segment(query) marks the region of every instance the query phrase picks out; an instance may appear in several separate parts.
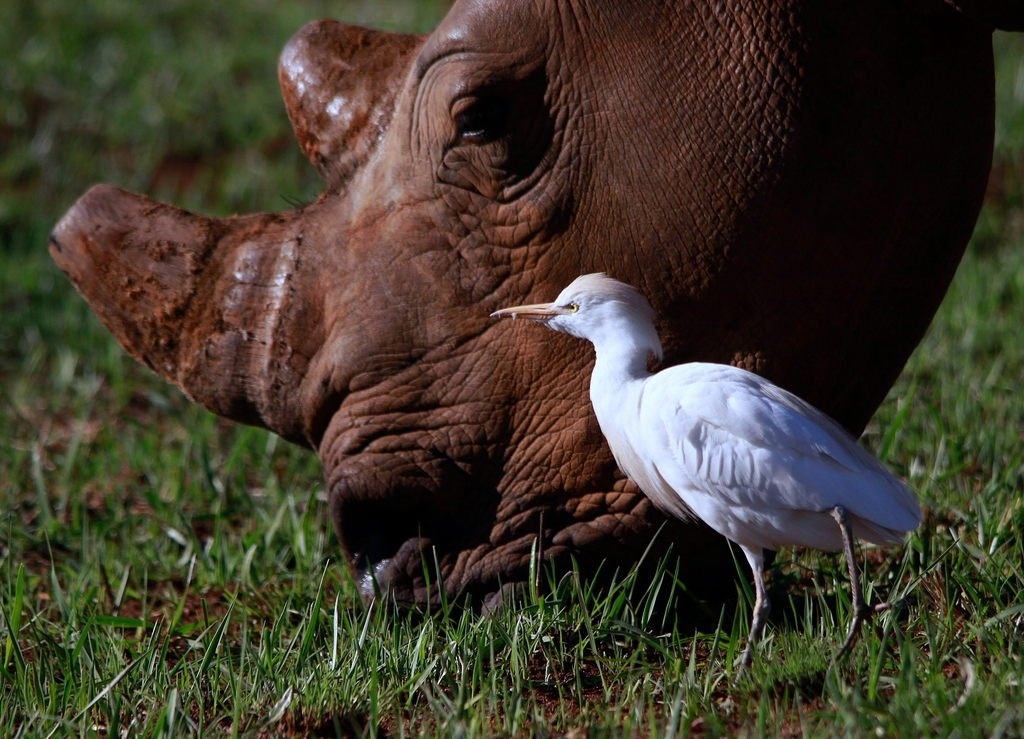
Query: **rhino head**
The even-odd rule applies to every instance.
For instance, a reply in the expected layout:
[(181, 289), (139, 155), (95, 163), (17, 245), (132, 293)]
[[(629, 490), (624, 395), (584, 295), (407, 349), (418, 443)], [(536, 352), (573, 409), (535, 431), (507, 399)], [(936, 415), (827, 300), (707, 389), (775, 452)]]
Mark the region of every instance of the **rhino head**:
[[(433, 34), (420, 36), (377, 32), (325, 20), (307, 25), (285, 47), (278, 66), (281, 88), (299, 144), (326, 183), (317, 201), (292, 211), (212, 219), (103, 184), (88, 191), (57, 224), (49, 247), (55, 260), (127, 351), (216, 414), (266, 428), (316, 451), (322, 462), (335, 528), (353, 566), (401, 599), (420, 601), (464, 592), (483, 599), (526, 577), (532, 552), (589, 565), (630, 563), (664, 521), (616, 470), (586, 399), (591, 357), (586, 345), (487, 318), (499, 306), (549, 298), (579, 273), (604, 271), (638, 286), (655, 306), (669, 364), (698, 359), (739, 364), (765, 374), (860, 431), (923, 333), (946, 288), (976, 220), (990, 162), (993, 102), (990, 33), (943, 4), (759, 2), (603, 2), (541, 3), (459, 0)], [(712, 535), (698, 527), (673, 524), (665, 540), (696, 566)], [(424, 573), (424, 559), (440, 572), (440, 582)]]

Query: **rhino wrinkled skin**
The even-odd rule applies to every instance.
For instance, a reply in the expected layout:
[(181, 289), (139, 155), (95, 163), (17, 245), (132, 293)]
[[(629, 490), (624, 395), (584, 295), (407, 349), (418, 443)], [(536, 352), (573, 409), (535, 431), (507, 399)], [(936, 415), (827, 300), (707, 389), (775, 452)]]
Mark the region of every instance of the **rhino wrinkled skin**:
[[(640, 288), (656, 308), (668, 364), (697, 359), (733, 363), (761, 372), (859, 431), (890, 387), (942, 299), (975, 222), (990, 166), (993, 126), (992, 22), (1021, 26), (1014, 4), (872, 1), (839, 4), (786, 0), (703, 2), (535, 2), (460, 0), (430, 36), (400, 35), (319, 20), (298, 31), (281, 55), (278, 77), (298, 143), (326, 180), (323, 196), (296, 211), (209, 218), (102, 184), (88, 191), (56, 226), (49, 250), (98, 315), (131, 354), (216, 414), (264, 427), (316, 451), (322, 461), (334, 524), (354, 568), (402, 600), (421, 601), (464, 593), (483, 600), (526, 578), (533, 550), (550, 560), (576, 559), (583, 568), (629, 566), (665, 521), (616, 470), (587, 402), (591, 354), (586, 344), (487, 317), (500, 306), (549, 299), (578, 274), (603, 270)], [(707, 546), (719, 541), (701, 527), (671, 523), (660, 541), (673, 544), (689, 572), (723, 571)], [(442, 581), (425, 576), (424, 561), (440, 570)]]

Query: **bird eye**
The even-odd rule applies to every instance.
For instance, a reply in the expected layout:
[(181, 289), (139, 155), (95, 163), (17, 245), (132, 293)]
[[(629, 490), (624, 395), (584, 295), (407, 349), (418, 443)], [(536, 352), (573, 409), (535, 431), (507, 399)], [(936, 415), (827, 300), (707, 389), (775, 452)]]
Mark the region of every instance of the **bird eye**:
[(576, 302), (571, 302), (566, 306), (569, 311), (574, 314), (579, 312), (580, 307)]

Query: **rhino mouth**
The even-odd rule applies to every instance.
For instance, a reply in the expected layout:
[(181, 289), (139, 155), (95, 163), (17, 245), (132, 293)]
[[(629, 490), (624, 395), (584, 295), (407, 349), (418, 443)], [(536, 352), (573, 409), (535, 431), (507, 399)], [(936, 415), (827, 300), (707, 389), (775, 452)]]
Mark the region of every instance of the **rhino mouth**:
[[(430, 580), (426, 575), (430, 572), (429, 562), (432, 555), (436, 556), (437, 552), (426, 537), (412, 537), (404, 541), (393, 554), (377, 558), (362, 552), (356, 552), (352, 558), (352, 565), (355, 575), (357, 588), (364, 599), (369, 600), (385, 595), (392, 596), (401, 601), (416, 600), (415, 595), (420, 591), (428, 591)], [(409, 577), (410, 568), (420, 567), (424, 574), (422, 578)], [(441, 575), (435, 575), (440, 582)]]
[(428, 555), (436, 551), (418, 519), (409, 512), (391, 509), (383, 505), (358, 502), (346, 505), (339, 527), (339, 537), (347, 551), (360, 593), (366, 599), (386, 594), (399, 595), (411, 587), (415, 588), (415, 578), (409, 578), (410, 570), (424, 569), (424, 583), (429, 569), (425, 569)]
[(338, 537), (344, 549), (361, 595), (366, 599), (387, 596), (401, 602), (413, 603), (438, 602), (445, 598), (488, 598), (499, 585), (477, 577), (468, 580), (458, 575), (474, 569), (474, 564), (492, 549), (489, 540), (494, 520), (495, 501), (479, 495), (472, 506), (449, 500), (447, 505), (438, 505), (438, 500), (424, 497), (422, 505), (407, 505), (399, 497), (383, 500), (333, 500), (332, 505)]

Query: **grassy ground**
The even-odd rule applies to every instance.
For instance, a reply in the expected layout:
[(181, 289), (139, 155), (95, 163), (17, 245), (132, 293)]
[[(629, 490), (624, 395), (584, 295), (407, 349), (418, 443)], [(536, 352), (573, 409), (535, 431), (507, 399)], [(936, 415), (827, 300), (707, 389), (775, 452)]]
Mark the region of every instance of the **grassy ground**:
[(774, 583), (778, 614), (750, 675), (736, 680), (730, 667), (746, 632), (749, 592), (738, 612), (709, 605), (722, 630), (696, 631), (674, 620), (671, 604), (684, 595), (669, 570), (650, 588), (625, 577), (610, 591), (596, 592), (571, 574), (488, 619), (444, 607), (427, 616), (357, 599), (324, 514), (320, 473), (314, 457), (259, 431), (225, 424), (191, 405), (124, 355), (45, 256), (45, 234), (58, 215), (93, 179), (102, 178), (208, 211), (227, 212), (278, 207), (316, 193), (317, 183), (293, 146), (274, 83), (274, 54), (290, 33), (309, 17), (344, 14), (381, 25), (428, 27), (439, 11), (404, 4), (249, 1), (244, 7), (180, 0), (152, 7), (120, 0), (80, 3), (14, 0), (0, 6), (0, 49), (16, 51), (0, 79), (0, 552), (0, 727), (19, 735), (268, 733), (616, 734), (734, 733), (1024, 735), (1024, 406), (1020, 395), (1024, 372), (1024, 210), (1020, 207), (1024, 142), (1024, 43), (1001, 38), (999, 147), (992, 201), (935, 324), (870, 428), (868, 442), (918, 489), (928, 518), (903, 551), (868, 553), (870, 579), (882, 594), (896, 593), (901, 607), (878, 621), (847, 661), (830, 665), (849, 607), (842, 562), (810, 553), (783, 553)]

